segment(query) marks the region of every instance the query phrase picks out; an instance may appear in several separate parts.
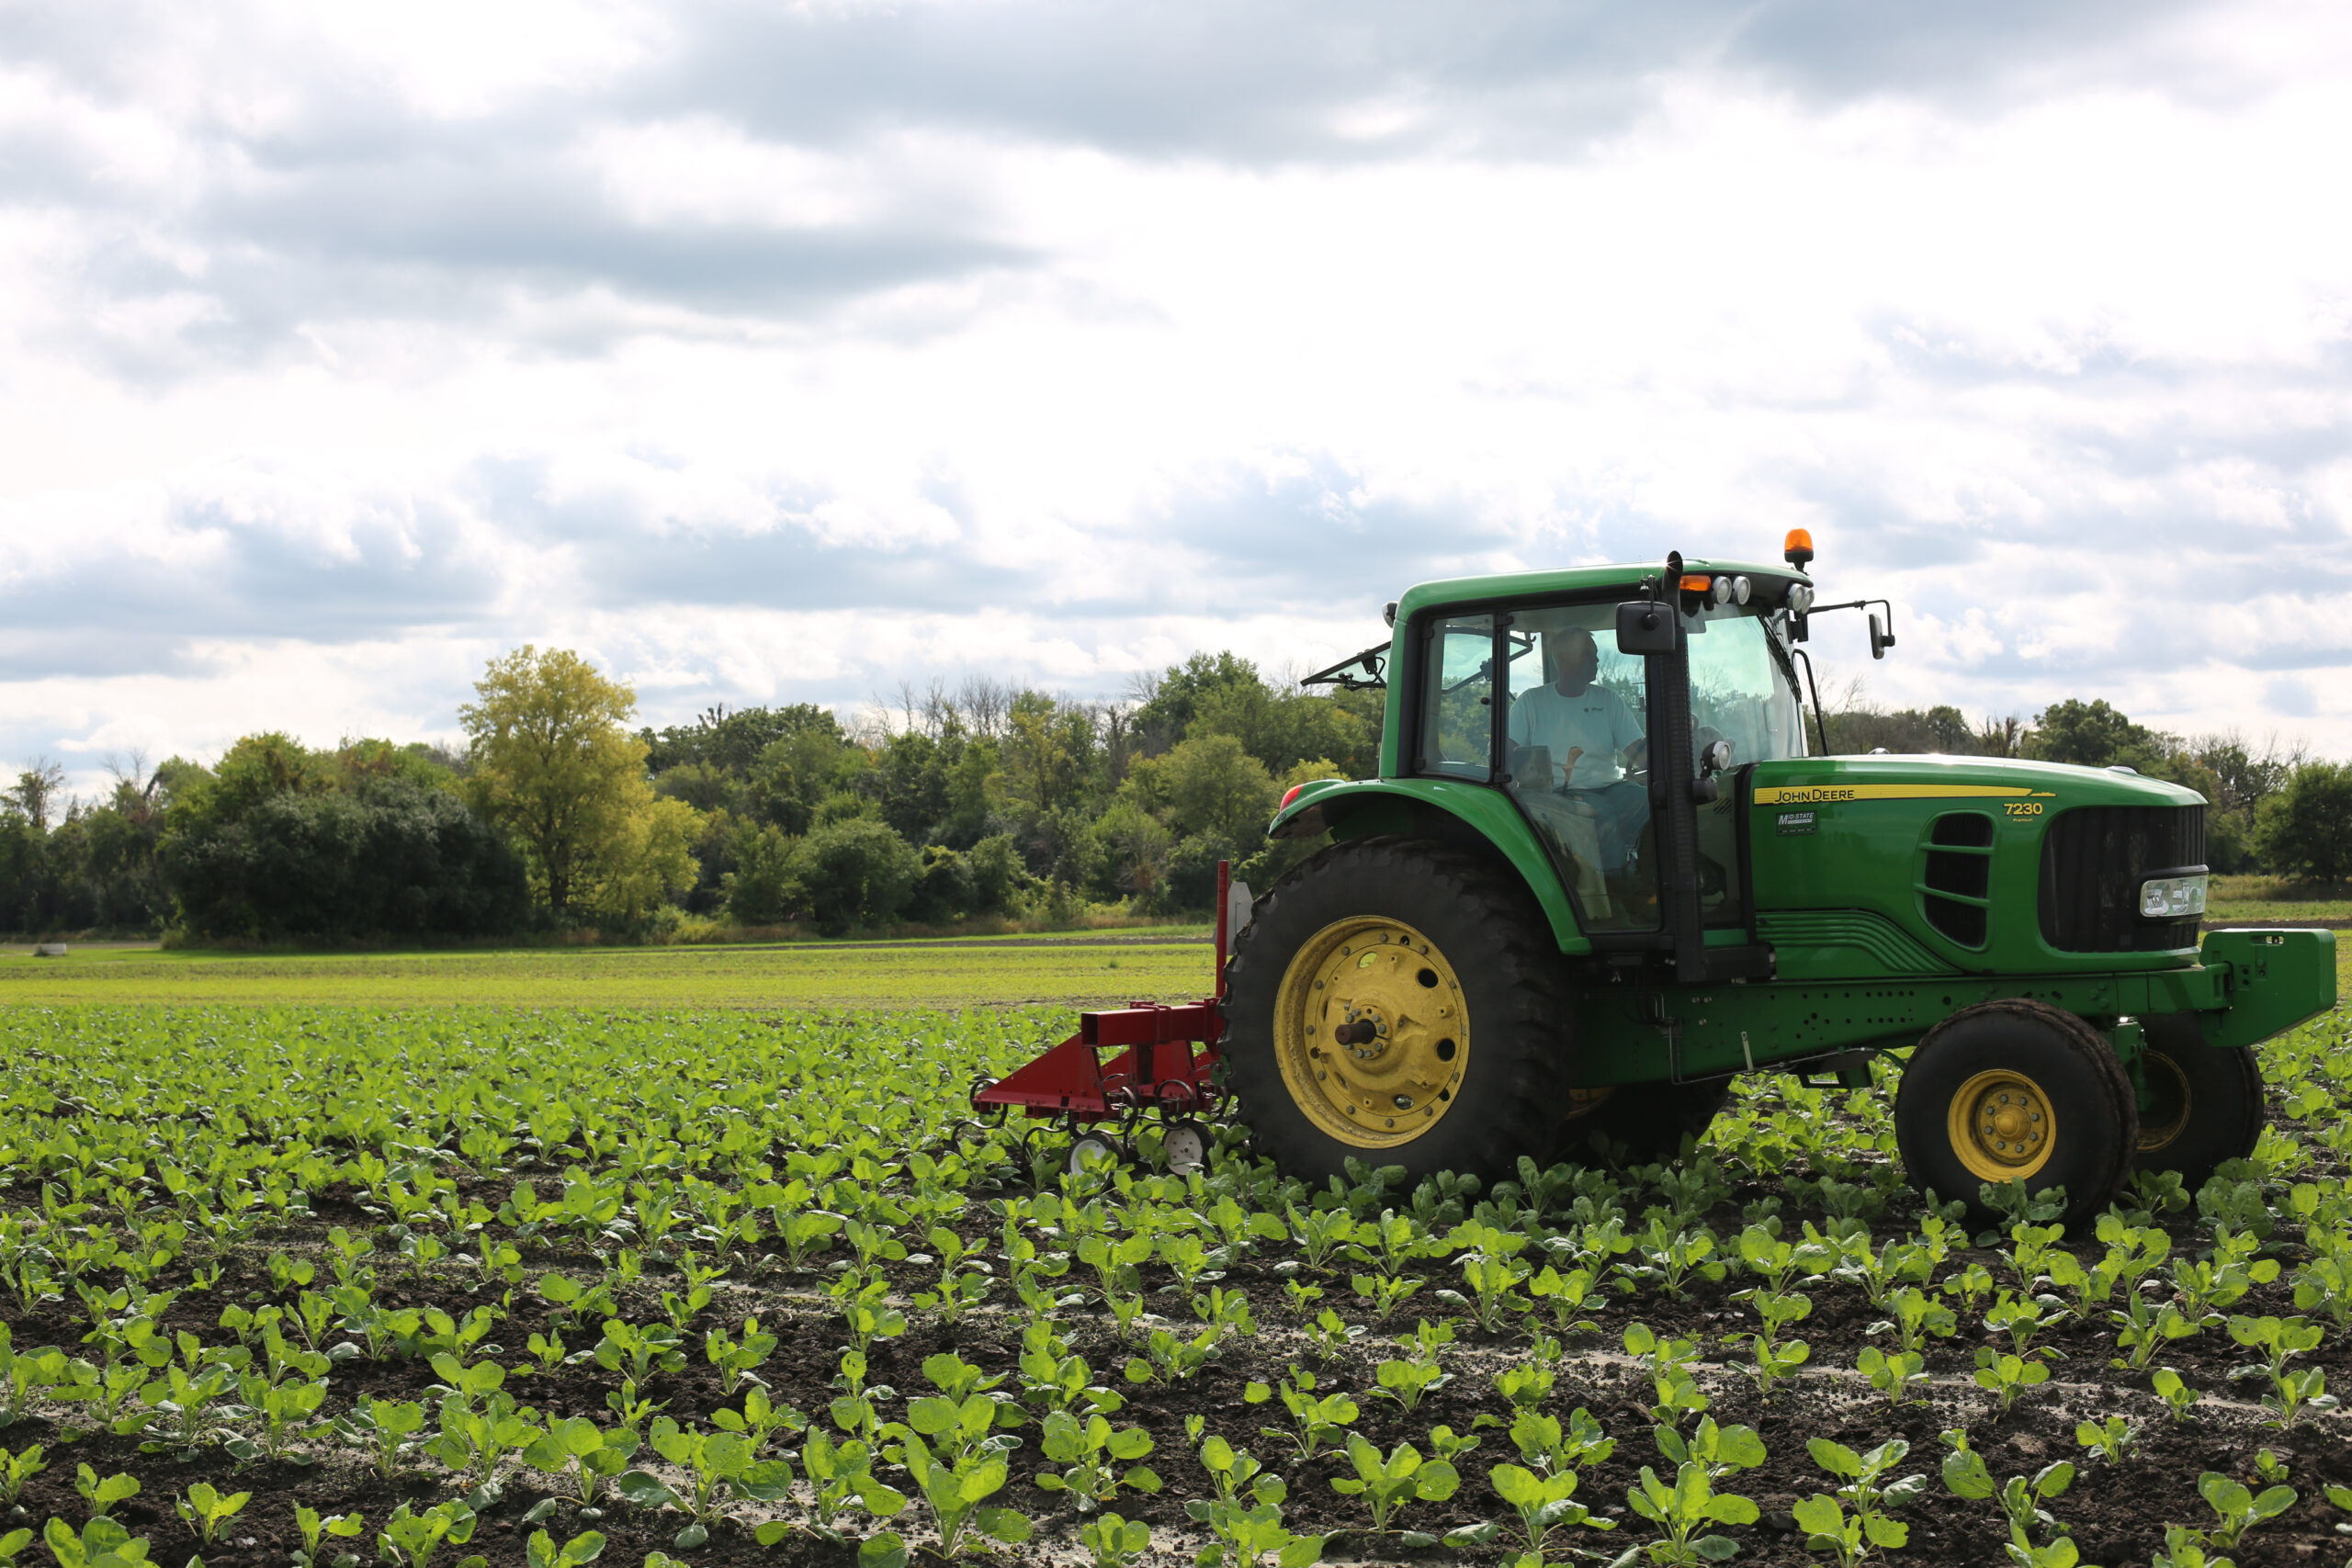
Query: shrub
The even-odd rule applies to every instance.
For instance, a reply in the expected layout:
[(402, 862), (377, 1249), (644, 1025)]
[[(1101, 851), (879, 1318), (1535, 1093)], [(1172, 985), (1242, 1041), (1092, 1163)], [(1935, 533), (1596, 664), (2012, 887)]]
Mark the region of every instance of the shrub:
[(923, 872), (922, 857), (899, 834), (877, 818), (854, 818), (817, 827), (796, 846), (796, 869), (808, 912), (822, 930), (834, 933), (892, 920), (905, 909)]
[(2298, 767), (2283, 789), (2264, 801), (2257, 815), (2255, 838), (2256, 851), (2274, 872), (2330, 886), (2352, 876), (2352, 765), (2318, 762)]

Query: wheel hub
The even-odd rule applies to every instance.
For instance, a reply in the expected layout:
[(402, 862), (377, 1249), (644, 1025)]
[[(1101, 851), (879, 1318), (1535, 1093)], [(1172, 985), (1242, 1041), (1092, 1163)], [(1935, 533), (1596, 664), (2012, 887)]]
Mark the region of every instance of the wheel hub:
[(1362, 918), (1336, 922), (1301, 946), (1286, 970), (1277, 1001), (1274, 1035), (1278, 1063), (1296, 1104), (1325, 1133), (1358, 1146), (1374, 1147), (1407, 1143), (1419, 1136), (1450, 1111), (1468, 1059), (1469, 1034), (1459, 981), (1446, 957), (1421, 932), (1400, 922)]
[(1953, 1145), (1964, 1167), (1984, 1180), (2000, 1182), (2029, 1177), (2041, 1168), (2050, 1156), (2055, 1127), (2047, 1095), (2030, 1077), (2009, 1069), (1995, 1069), (1972, 1077), (1953, 1097), (1948, 1119)]

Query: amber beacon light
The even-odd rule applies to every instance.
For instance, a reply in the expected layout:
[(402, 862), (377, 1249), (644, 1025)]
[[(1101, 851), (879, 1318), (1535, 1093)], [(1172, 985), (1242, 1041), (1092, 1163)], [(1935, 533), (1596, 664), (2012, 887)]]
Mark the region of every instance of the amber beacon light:
[(1792, 566), (1803, 570), (1815, 557), (1813, 543), (1809, 531), (1803, 528), (1794, 528), (1788, 531), (1784, 542), (1784, 559)]

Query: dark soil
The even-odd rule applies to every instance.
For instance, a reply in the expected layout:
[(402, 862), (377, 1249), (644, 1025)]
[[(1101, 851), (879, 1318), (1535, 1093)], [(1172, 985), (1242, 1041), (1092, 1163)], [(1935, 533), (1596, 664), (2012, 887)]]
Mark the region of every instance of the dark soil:
[[(1808, 1289), (1815, 1311), (1792, 1331), (1812, 1346), (1809, 1368), (1765, 1399), (1726, 1337), (1753, 1327), (1753, 1314), (1720, 1284), (1702, 1282), (1679, 1303), (1652, 1292), (1593, 1303), (1597, 1331), (1570, 1339), (1547, 1410), (1589, 1408), (1617, 1444), (1614, 1455), (1584, 1473), (1577, 1497), (1625, 1531), (1585, 1534), (1582, 1546), (1617, 1548), (1650, 1535), (1623, 1500), (1642, 1465), (1664, 1468), (1652, 1437), (1650, 1381), (1617, 1349), (1630, 1322), (1700, 1341), (1714, 1418), (1755, 1427), (1770, 1454), (1763, 1466), (1719, 1483), (1758, 1503), (1764, 1522), (1733, 1529), (1746, 1562), (1813, 1562), (1787, 1516), (1796, 1500), (1827, 1485), (1805, 1442), (1825, 1436), (1860, 1450), (1896, 1436), (1912, 1445), (1902, 1472), (1925, 1472), (1931, 1484), (1904, 1513), (1912, 1540), (1899, 1562), (1998, 1562), (2007, 1530), (1993, 1504), (1958, 1500), (1936, 1478), (1945, 1428), (1963, 1425), (1996, 1476), (2030, 1472), (2062, 1458), (2078, 1465), (2075, 1487), (2049, 1506), (2094, 1563), (2147, 1562), (2168, 1524), (2211, 1525), (2197, 1480), (2210, 1469), (2255, 1483), (2256, 1450), (2273, 1449), (2301, 1497), (2293, 1509), (2252, 1531), (2233, 1554), (2244, 1567), (2337, 1561), (2346, 1551), (2324, 1486), (2352, 1484), (2352, 1459), (2338, 1416), (2309, 1415), (2290, 1433), (2264, 1427), (2258, 1385), (2226, 1381), (2245, 1355), (2219, 1328), (2169, 1347), (2159, 1358), (2206, 1393), (2193, 1424), (2176, 1425), (2140, 1375), (2110, 1369), (2114, 1337), (2101, 1319), (2058, 1326), (2042, 1338), (2064, 1357), (2005, 1417), (1970, 1380), (1980, 1334), (1930, 1342), (1928, 1402), (1895, 1409), (1850, 1370), (1877, 1314), (1852, 1287), (1819, 1280)], [(1390, 1562), (1423, 1555), (1361, 1532), (1369, 1518), (1362, 1501), (1331, 1491), (1344, 1456), (1287, 1461), (1281, 1404), (1246, 1404), (1242, 1389), (1303, 1364), (1363, 1404), (1357, 1428), (1383, 1448), (1510, 1416), (1491, 1375), (1528, 1355), (1525, 1339), (1487, 1338), (1465, 1318), (1441, 1359), (1456, 1376), (1409, 1413), (1368, 1395), (1377, 1361), (1400, 1352), (1371, 1336), (1325, 1368), (1292, 1323), (1278, 1278), (1247, 1266), (1222, 1281), (1250, 1292), (1260, 1325), (1193, 1380), (1135, 1389), (1120, 1374), (1129, 1354), (1099, 1313), (1069, 1312), (1064, 1331), (1101, 1381), (1130, 1395), (1115, 1422), (1148, 1429), (1167, 1491), (1115, 1504), (1187, 1559), (1201, 1539), (1182, 1503), (1209, 1492), (1184, 1433), (1188, 1415), (1255, 1453), (1287, 1480), (1286, 1522), (1302, 1532), (1335, 1532), (1331, 1559)], [(31, 1480), (13, 1525), (86, 1517), (74, 1467), (136, 1475), (143, 1490), (114, 1511), (171, 1568), (200, 1550), (171, 1504), (195, 1480), (254, 1496), (202, 1556), (212, 1568), (278, 1568), (298, 1545), (293, 1506), (364, 1515), (368, 1531), (349, 1546), (371, 1561), (374, 1531), (402, 1500), (421, 1508), (453, 1494), (447, 1473), (422, 1461), (388, 1481), (322, 1430), (306, 1445), (314, 1465), (259, 1461), (241, 1469), (217, 1446), (180, 1453), (107, 1434), (67, 1438), (68, 1411), (47, 1406), (6, 1433), (11, 1447), (50, 1444), (50, 1468)], [(702, 1333), (755, 1313), (782, 1343), (759, 1373), (777, 1398), (821, 1420), (844, 1337), (811, 1275), (777, 1274), (722, 1287), (719, 1302), (693, 1325), (687, 1368), (653, 1377), (644, 1393), (681, 1423), (701, 1423), (731, 1399), (699, 1351)], [(744, 1523), (722, 1522), (692, 1551), (672, 1544), (684, 1519), (614, 1501), (594, 1519), (563, 1500), (544, 1523), (559, 1540), (589, 1527), (608, 1536), (604, 1562), (633, 1565), (657, 1549), (703, 1565), (851, 1562), (854, 1549), (802, 1535), (763, 1550)], [(1021, 1320), (994, 1306), (951, 1326), (918, 1318), (910, 1333), (873, 1345), (869, 1380), (906, 1397), (929, 1391), (921, 1363), (949, 1348), (994, 1374), (1014, 1371)], [(1031, 1426), (1001, 1501), (1034, 1517), (1039, 1540), (1009, 1554), (1027, 1562), (1069, 1557), (1081, 1517), (1066, 1500), (1028, 1483), (1042, 1463)], [(444, 1565), (478, 1551), (494, 1564), (522, 1562), (526, 1513), (549, 1495), (545, 1476), (512, 1468), (469, 1547), (444, 1550)], [(1510, 1516), (1484, 1482), (1487, 1464), (1516, 1457), (1502, 1431), (1487, 1429), (1453, 1500), (1406, 1507), (1402, 1526), (1432, 1532)], [(621, 1380), (593, 1363), (511, 1377), (508, 1389), (546, 1417), (587, 1414), (609, 1424), (605, 1397)], [(379, 1256), (379, 1303), (465, 1311), (504, 1293), (444, 1264), (426, 1278)], [(419, 1399), (436, 1378), (420, 1360), (358, 1358), (335, 1366), (327, 1416), (365, 1396)], [(164, 1324), (221, 1344), (220, 1309), (272, 1292), (266, 1270), (232, 1266), (214, 1290), (184, 1294)], [(526, 1285), (492, 1334), (509, 1369), (528, 1361), (521, 1347), (560, 1324)], [(2075, 1442), (2075, 1422), (2121, 1413), (2138, 1426), (2138, 1450), (2117, 1467), (2092, 1457)], [(76, 1348), (87, 1322), (55, 1306), (30, 1314), (4, 1311), (19, 1348), (52, 1344)], [(1193, 1314), (1155, 1266), (1144, 1271), (1153, 1308), (1189, 1331)], [(2314, 1359), (2337, 1387), (2352, 1386), (2352, 1356), (2334, 1333)], [(631, 1322), (656, 1318), (666, 1279), (642, 1280), (623, 1302)], [(2260, 1286), (2236, 1311), (2292, 1313), (2286, 1285)], [(1341, 1275), (1322, 1280), (1328, 1303), (1357, 1322), (1366, 1315)], [(1396, 1334), (1442, 1312), (1424, 1291), (1386, 1328)], [(592, 1324), (562, 1330), (575, 1351), (594, 1343)], [(1491, 1559), (1497, 1551), (1435, 1551), (1430, 1557)], [(928, 1271), (897, 1267), (910, 1286)], [(2002, 1271), (1996, 1253), (1969, 1255)]]

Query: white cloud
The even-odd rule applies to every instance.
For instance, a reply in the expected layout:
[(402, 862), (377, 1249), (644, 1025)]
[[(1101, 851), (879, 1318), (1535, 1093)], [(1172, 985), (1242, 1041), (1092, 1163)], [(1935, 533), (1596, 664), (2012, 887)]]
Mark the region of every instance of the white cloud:
[(2352, 637), (2339, 627), (2352, 469), (2352, 213), (2330, 197), (2352, 123), (2352, 30), (2335, 9), (2276, 4), (2018, 7), (1895, 22), (1828, 4), (1758, 12), (1696, 3), (1626, 16), (1553, 7), (1195, 8), (1185, 17), (1005, 1), (764, 12), (548, 4), (472, 28), (478, 7), (157, 9), (47, 8), (0, 20), (0, 753), (212, 750), (248, 728), (446, 735), (483, 658), (523, 640), (575, 643), (636, 678), (657, 721), (721, 700), (861, 702), (906, 680), (979, 670), (1092, 695), (1200, 647), (1306, 668), (1379, 639), (1378, 604), (1420, 577), (1686, 551), (1771, 559), (1786, 526), (1813, 527), (1829, 590), (1896, 599), (1904, 640), (1873, 666), (1852, 627), (1825, 626), (1815, 656), (1894, 700), (2025, 714), (2062, 695), (2102, 695), (2165, 728), (2277, 727), (2339, 750)]

